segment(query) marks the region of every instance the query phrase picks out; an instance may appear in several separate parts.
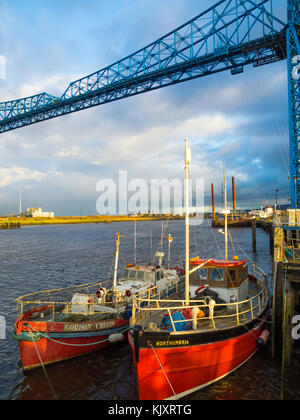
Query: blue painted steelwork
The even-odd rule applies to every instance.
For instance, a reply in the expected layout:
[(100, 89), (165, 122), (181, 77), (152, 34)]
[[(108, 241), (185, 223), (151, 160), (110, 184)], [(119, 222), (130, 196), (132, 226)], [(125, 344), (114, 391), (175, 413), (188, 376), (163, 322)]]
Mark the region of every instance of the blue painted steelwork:
[(60, 116), (174, 84), (228, 70), (235, 74), (243, 71), (244, 66), (251, 64), (258, 66), (285, 59), (285, 24), (273, 14), (272, 0), (219, 0), (215, 5), (180, 27), (135, 53), (95, 73), (71, 83), (68, 88), (59, 99), (44, 93), (33, 97), (0, 104), (0, 133)]
[(299, 32), (300, 16), (300, 0), (288, 0), (288, 23), (286, 39), (287, 43), (287, 55), (288, 77), (289, 111), (290, 148), (290, 180), (291, 202), (292, 208), (300, 208), (300, 76), (299, 72), (300, 54)]
[(255, 0), (219, 0), (211, 7), (183, 25), (142, 49), (115, 63), (95, 73), (71, 83), (61, 97), (55, 97), (44, 93), (27, 98), (0, 103), (0, 133), (8, 131), (78, 111), (175, 84), (229, 70), (233, 76), (242, 73), (245, 66), (251, 64), (255, 67), (286, 59), (288, 53), (290, 115), (291, 171), (291, 191), (292, 203), (300, 206), (300, 178), (299, 108), (300, 104), (299, 83), (292, 77), (293, 67), (292, 58), (300, 53), (298, 37), (299, 0), (288, 0), (288, 20), (284, 23), (273, 11), (280, 0)]
[(55, 97), (46, 93), (43, 93), (36, 95), (17, 100), (0, 103), (0, 120), (9, 120), (13, 118), (17, 117), (33, 110), (38, 110), (43, 108), (49, 105), (57, 103), (58, 99)]

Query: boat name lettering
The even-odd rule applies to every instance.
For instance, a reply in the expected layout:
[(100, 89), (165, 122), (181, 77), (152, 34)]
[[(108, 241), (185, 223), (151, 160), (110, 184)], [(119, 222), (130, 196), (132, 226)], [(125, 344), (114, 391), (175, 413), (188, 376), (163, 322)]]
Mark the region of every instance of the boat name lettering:
[(177, 346), (185, 345), (189, 345), (189, 340), (178, 340), (174, 341), (157, 341), (156, 344), (157, 347)]
[(99, 330), (107, 328), (111, 328), (114, 327), (115, 323), (114, 321), (112, 322), (104, 322), (92, 324), (65, 324), (64, 327), (64, 331), (82, 331)]

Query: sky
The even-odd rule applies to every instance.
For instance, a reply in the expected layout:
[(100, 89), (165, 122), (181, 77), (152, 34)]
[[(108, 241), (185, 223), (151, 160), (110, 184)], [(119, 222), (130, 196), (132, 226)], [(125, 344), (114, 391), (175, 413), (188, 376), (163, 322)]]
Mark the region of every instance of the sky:
[[(239, 208), (260, 208), (262, 199), (265, 206), (274, 204), (276, 188), (280, 203), (286, 204), (289, 197), (289, 157), (287, 84), (286, 61), (255, 69), (250, 65), (242, 75), (234, 76), (227, 72), (199, 79), (133, 97), (9, 132), (0, 135), (0, 213), (19, 212), (19, 192), (22, 191), (22, 209), (37, 206), (60, 215), (96, 214), (96, 204), (99, 194), (95, 189), (100, 179), (111, 179), (117, 181), (119, 170), (127, 171), (129, 179), (141, 178), (146, 180), (183, 178), (184, 139), (189, 138), (192, 150), (191, 175), (205, 180), (205, 205), (210, 209), (210, 183), (215, 183), (217, 205), (221, 204), (222, 162), (225, 161), (228, 186), (228, 200), (231, 200), (231, 176), (236, 178), (237, 204)], [(195, 16), (201, 11), (214, 4), (216, 0), (112, 0), (108, 2), (96, 0), (1, 0), (0, 53), (6, 60), (6, 80), (0, 80), (0, 102), (46, 92), (60, 97), (71, 82), (105, 67), (152, 42)], [(285, 1), (280, 0), (282, 17), (285, 12)]]

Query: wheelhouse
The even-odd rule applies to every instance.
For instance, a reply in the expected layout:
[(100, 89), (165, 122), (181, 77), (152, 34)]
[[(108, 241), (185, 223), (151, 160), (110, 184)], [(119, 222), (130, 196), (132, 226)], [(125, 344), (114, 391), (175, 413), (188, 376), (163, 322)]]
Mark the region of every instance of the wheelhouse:
[[(237, 300), (242, 300), (248, 298), (248, 265), (245, 260), (239, 261), (226, 261), (210, 260), (201, 268), (191, 274), (190, 283), (190, 291), (192, 297), (198, 294), (199, 290), (206, 287), (215, 292), (226, 302), (234, 302)], [(191, 260), (191, 269), (196, 268), (206, 261), (196, 258)]]

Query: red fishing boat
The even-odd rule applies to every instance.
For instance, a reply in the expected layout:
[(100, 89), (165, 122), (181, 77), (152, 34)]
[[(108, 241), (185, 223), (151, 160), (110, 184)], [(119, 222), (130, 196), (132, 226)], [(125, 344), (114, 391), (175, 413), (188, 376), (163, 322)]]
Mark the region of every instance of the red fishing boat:
[[(268, 318), (270, 297), (266, 275), (257, 269), (249, 276), (246, 260), (239, 261), (236, 257), (229, 261), (227, 247), (227, 215), (225, 199), (225, 258), (221, 260), (189, 258), (189, 242), (188, 189), (186, 184), (186, 252), (185, 289), (169, 296), (157, 286), (151, 290), (150, 297), (141, 292), (134, 299), (129, 342), (132, 350), (139, 391), (140, 400), (161, 400), (182, 398), (223, 378), (243, 365), (258, 349), (261, 343), (265, 343), (269, 333), (265, 328), (265, 322)], [(189, 158), (186, 157), (186, 180), (188, 180), (188, 172)]]
[(164, 290), (177, 290), (181, 280), (176, 270), (168, 269), (160, 266), (129, 264), (125, 269), (121, 279), (117, 280), (117, 276), (120, 236), (118, 231), (115, 261), (114, 278), (112, 288), (103, 283), (87, 284), (65, 289), (43, 291), (21, 297), (16, 300), (19, 313), (15, 326), (14, 337), (18, 342), (20, 357), (24, 370), (31, 369), (84, 355), (101, 349), (117, 342), (123, 341), (128, 336), (129, 322), (132, 311), (132, 299), (135, 294), (143, 292), (150, 296), (150, 289), (155, 285), (160, 286)]

